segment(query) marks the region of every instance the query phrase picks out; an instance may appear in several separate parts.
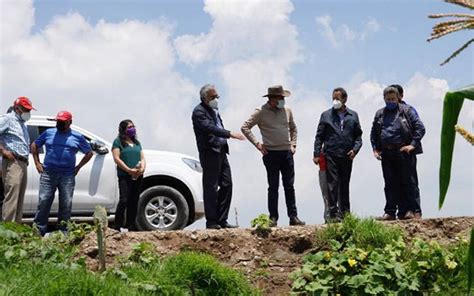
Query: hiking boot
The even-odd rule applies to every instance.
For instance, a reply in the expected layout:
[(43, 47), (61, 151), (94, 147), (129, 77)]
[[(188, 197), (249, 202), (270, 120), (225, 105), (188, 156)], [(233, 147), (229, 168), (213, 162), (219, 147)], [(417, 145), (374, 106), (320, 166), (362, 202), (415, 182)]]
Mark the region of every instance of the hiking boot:
[(402, 220), (410, 220), (415, 218), (415, 216), (412, 211), (407, 211), (407, 213), (402, 217), (398, 219)]
[(396, 220), (396, 217), (393, 215), (391, 215), (386, 213), (384, 214), (382, 215), (384, 216), (378, 217), (377, 216), (376, 220), (383, 221), (391, 221)]
[(277, 225), (277, 218), (273, 217), (269, 218), (271, 219), (270, 225), (268, 226), (272, 227), (276, 227)]
[(294, 226), (300, 226), (305, 225), (305, 222), (300, 220), (297, 216), (293, 216), (295, 217), (290, 217), (289, 224), (289, 225)]

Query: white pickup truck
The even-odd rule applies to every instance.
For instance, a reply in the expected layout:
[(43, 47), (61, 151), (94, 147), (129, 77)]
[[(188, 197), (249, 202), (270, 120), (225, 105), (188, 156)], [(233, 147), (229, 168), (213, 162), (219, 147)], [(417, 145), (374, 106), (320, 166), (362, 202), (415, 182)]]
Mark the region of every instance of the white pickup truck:
[[(204, 216), (204, 210), (202, 195), (202, 169), (198, 160), (186, 155), (171, 152), (148, 150), (144, 150), (147, 165), (144, 177), (143, 186), (138, 205), (137, 226), (138, 230), (169, 230), (182, 229)], [(106, 209), (109, 216), (109, 220), (113, 221), (115, 211), (119, 198), (119, 194), (116, 167), (110, 150), (111, 144), (96, 135), (72, 124), (72, 129), (82, 134), (90, 143), (95, 156), (84, 166), (76, 177), (76, 183), (73, 200), (72, 213), (72, 219), (76, 221), (91, 221), (96, 204), (101, 205)], [(38, 199), (39, 175), (33, 163), (33, 159), (30, 154), (28, 170), (28, 182), (25, 196), (23, 222), (32, 222), (37, 208)], [(49, 128), (55, 127), (56, 123), (53, 118), (41, 116), (32, 116), (27, 124), (31, 142), (36, 140), (42, 132)], [(56, 194), (49, 221), (53, 222), (57, 220), (58, 199)], [(44, 161), (44, 151), (40, 150), (40, 160)], [(77, 161), (83, 158), (78, 152)]]

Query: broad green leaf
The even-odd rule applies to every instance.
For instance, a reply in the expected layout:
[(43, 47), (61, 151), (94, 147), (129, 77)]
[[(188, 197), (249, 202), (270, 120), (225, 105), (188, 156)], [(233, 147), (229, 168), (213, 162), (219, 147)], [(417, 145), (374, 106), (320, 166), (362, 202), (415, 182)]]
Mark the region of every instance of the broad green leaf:
[(474, 100), (474, 85), (471, 85), (459, 90), (446, 93), (444, 101), (443, 112), (443, 118), (441, 134), (441, 152), (440, 154), (441, 158), (440, 162), (439, 181), (440, 196), (439, 197), (439, 208), (442, 208), (450, 182), (452, 160), (455, 140), (455, 132), (454, 127), (457, 123), (460, 111), (462, 107), (465, 98), (472, 100)]

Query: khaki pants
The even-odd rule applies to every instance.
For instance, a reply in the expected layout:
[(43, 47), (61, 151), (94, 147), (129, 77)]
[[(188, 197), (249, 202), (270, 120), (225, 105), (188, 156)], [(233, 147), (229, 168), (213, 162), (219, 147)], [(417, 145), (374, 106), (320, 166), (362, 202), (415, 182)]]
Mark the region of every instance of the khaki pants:
[(2, 177), (4, 185), (4, 192), (5, 196), (2, 213), (2, 217), (4, 221), (9, 221), (21, 223), (23, 212), (23, 205), (27, 182), (27, 163), (22, 161), (17, 160), (11, 161), (3, 157), (2, 162)]

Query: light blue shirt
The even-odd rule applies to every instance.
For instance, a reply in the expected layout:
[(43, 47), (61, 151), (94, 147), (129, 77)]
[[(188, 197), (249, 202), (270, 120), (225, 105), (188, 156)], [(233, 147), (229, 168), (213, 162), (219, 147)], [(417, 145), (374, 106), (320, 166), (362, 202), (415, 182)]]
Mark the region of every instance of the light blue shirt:
[(11, 152), (15, 153), (23, 157), (28, 158), (30, 150), (29, 148), (30, 144), (30, 140), (28, 131), (27, 127), (24, 122), (17, 113), (11, 112), (4, 115), (0, 116), (0, 140), (4, 147)]

